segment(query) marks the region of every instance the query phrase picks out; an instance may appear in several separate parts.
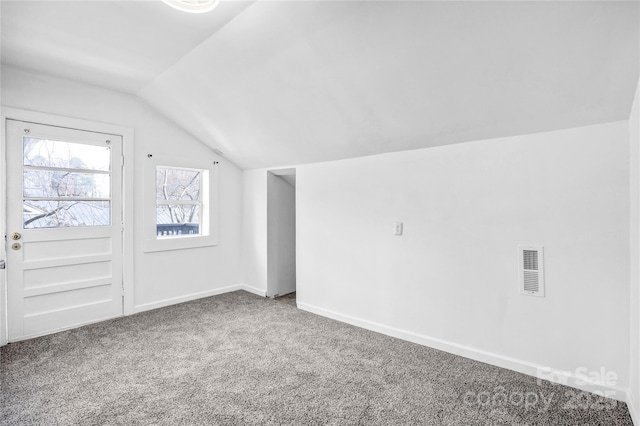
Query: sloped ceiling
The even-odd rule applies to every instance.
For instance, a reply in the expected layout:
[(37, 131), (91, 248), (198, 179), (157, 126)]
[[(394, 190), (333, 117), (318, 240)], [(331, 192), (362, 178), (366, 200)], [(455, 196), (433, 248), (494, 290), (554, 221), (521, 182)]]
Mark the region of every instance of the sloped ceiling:
[(216, 10), (215, 14), (183, 14), (157, 1), (105, 1), (85, 0), (63, 1), (1, 0), (1, 23), (2, 63), (135, 94), (192, 49), (221, 28), (252, 2), (224, 2)]
[[(2, 61), (7, 63), (135, 93), (205, 143), (224, 152), (227, 157), (243, 168), (276, 167), (522, 134), (627, 119), (638, 79), (639, 47), (639, 2), (569, 2), (289, 1), (225, 2), (207, 16), (182, 14), (158, 2), (3, 2), (2, 7)], [(34, 31), (26, 31), (24, 16), (37, 17)]]

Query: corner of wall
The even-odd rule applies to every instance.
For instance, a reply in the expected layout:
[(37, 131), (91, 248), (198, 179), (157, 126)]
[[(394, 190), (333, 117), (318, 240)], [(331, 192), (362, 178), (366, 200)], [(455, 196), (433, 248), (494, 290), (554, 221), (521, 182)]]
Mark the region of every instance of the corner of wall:
[(243, 282), (245, 286), (266, 295), (267, 289), (267, 171), (263, 169), (243, 170), (242, 175), (242, 248)]
[(637, 400), (633, 392), (630, 389), (627, 393), (626, 402), (628, 408), (634, 425), (640, 425), (640, 413), (637, 407)]
[(266, 290), (261, 289), (248, 285), (244, 284), (240, 284), (240, 289), (248, 292), (262, 297), (266, 297), (267, 295)]

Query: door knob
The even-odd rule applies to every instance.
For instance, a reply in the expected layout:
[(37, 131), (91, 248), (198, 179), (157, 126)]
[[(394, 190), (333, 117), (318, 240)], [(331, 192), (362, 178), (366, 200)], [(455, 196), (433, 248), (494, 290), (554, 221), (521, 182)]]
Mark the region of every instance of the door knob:
[(21, 244), (19, 243), (16, 243), (12, 244), (11, 248), (14, 250), (19, 250), (21, 248)]
[(21, 238), (21, 234), (16, 232), (16, 233), (13, 234), (12, 237), (13, 240), (19, 240)]

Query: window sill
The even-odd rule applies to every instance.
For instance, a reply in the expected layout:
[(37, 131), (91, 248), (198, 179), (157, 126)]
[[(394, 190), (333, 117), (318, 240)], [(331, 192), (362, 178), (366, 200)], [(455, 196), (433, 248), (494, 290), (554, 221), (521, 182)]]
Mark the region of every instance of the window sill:
[(218, 245), (217, 237), (212, 235), (208, 236), (181, 236), (146, 239), (145, 238), (143, 250), (145, 252), (152, 252), (176, 250), (214, 246)]

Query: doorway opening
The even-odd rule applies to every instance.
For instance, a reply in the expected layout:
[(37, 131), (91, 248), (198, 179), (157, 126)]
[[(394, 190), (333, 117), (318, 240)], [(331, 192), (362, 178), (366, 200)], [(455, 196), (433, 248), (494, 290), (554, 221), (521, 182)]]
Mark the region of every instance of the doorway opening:
[(296, 210), (295, 203), (296, 169), (269, 170), (267, 178), (267, 296), (273, 298), (281, 298), (290, 303), (295, 303), (296, 283)]

